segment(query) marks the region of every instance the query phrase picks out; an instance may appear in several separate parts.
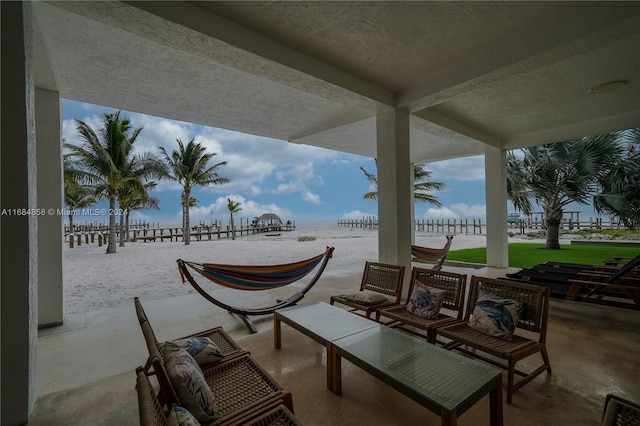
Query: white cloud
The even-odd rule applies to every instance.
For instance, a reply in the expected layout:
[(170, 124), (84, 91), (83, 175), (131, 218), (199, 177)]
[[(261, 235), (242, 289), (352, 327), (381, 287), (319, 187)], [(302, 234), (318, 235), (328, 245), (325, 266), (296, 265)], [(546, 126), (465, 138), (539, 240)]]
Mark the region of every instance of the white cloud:
[(426, 219), (438, 219), (457, 218), (459, 217), (454, 211), (445, 207), (440, 208), (430, 208), (424, 213), (423, 217)]
[(423, 218), (428, 219), (449, 219), (466, 218), (470, 219), (477, 218), (482, 219), (486, 217), (486, 205), (476, 205), (470, 206), (463, 203), (457, 203), (448, 207), (436, 208), (430, 208), (424, 213)]
[(476, 156), (466, 157), (440, 161), (427, 164), (427, 169), (433, 171), (432, 177), (434, 181), (438, 181), (442, 179), (450, 179), (464, 181), (476, 181), (485, 179), (484, 155)]
[(349, 212), (345, 213), (342, 215), (342, 219), (353, 220), (357, 220), (369, 217), (376, 217), (376, 214), (368, 213), (359, 211), (359, 210)]
[(225, 223), (231, 217), (228, 208), (228, 198), (240, 203), (241, 210), (234, 214), (234, 219), (252, 219), (257, 216), (267, 213), (276, 213), (284, 222), (291, 216), (291, 212), (274, 204), (261, 204), (252, 200), (246, 200), (243, 196), (236, 194), (233, 194), (217, 198), (214, 202), (206, 206), (194, 207), (190, 208), (190, 219), (201, 220), (208, 222), (215, 219)]
[(313, 193), (309, 191), (306, 191), (302, 192), (302, 198), (303, 200), (317, 205), (321, 203), (320, 198), (318, 195)]

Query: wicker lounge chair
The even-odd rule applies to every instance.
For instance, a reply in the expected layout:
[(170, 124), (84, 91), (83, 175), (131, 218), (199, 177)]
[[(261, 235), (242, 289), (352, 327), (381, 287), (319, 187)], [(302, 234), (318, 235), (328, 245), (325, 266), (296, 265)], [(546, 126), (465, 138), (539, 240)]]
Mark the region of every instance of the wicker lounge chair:
[[(239, 424), (237, 418), (245, 418), (249, 415), (259, 415), (281, 404), (293, 412), (293, 404), (291, 394), (280, 386), (258, 363), (248, 352), (240, 351), (224, 357), (220, 362), (206, 366), (202, 366), (202, 372), (206, 382), (215, 396), (216, 400), (216, 419), (211, 425)], [(182, 405), (170, 380), (161, 351), (149, 337), (151, 333), (147, 321), (141, 324), (149, 353), (150, 363), (160, 386), (159, 400), (166, 400), (168, 404), (174, 403)]]
[(420, 262), (425, 262), (434, 263), (432, 269), (437, 270), (441, 269), (445, 260), (452, 243), (453, 235), (446, 235), (447, 241), (444, 247), (440, 249), (436, 249), (412, 245), (411, 247), (411, 251), (415, 261)]
[[(463, 322), (445, 326), (437, 329), (437, 334), (451, 340), (444, 347), (450, 349), (456, 349), (471, 356), (507, 369), (508, 376), (507, 395), (507, 402), (511, 405), (513, 393), (547, 369), (550, 374), (551, 370), (546, 344), (547, 323), (549, 306), (549, 288), (513, 282), (511, 281), (472, 276), (467, 308)], [(506, 299), (524, 303), (524, 310), (518, 322), (512, 325), (516, 331), (511, 341), (488, 335), (469, 325), (480, 291)], [(517, 362), (537, 353), (541, 353), (543, 364), (527, 374), (516, 369)], [(529, 332), (526, 337), (518, 334), (518, 330), (525, 330)], [(517, 382), (514, 379), (515, 373), (524, 377)], [(489, 354), (493, 357), (487, 357), (481, 353)], [(506, 364), (500, 361), (505, 360)]]
[(612, 394), (608, 394), (606, 397), (601, 426), (635, 426), (640, 425), (640, 404), (627, 400)]
[(570, 286), (566, 299), (617, 307), (640, 310), (640, 254), (629, 261), (620, 268), (607, 271), (603, 270), (579, 274), (580, 278), (569, 280)]
[(435, 343), (436, 334), (434, 330), (439, 327), (461, 319), (464, 311), (464, 299), (467, 275), (413, 267), (412, 274), (408, 295), (411, 297), (416, 279), (429, 287), (447, 290), (442, 304), (442, 308), (450, 310), (454, 317), (441, 311), (435, 319), (426, 319), (416, 315), (407, 310), (407, 303), (397, 306), (383, 309), (376, 312), (377, 317), (386, 317), (393, 320), (385, 325), (395, 328), (399, 328), (410, 333), (423, 337), (430, 343)]
[[(179, 259), (177, 263), (183, 282), (188, 281), (200, 295), (210, 302), (222, 308), (235, 315), (243, 321), (251, 333), (256, 333), (257, 331), (249, 316), (272, 314), (275, 310), (294, 305), (304, 298), (306, 294), (318, 281), (334, 251), (334, 247), (327, 247), (324, 253), (314, 257), (293, 263), (270, 265), (232, 265), (190, 262)], [(267, 290), (288, 285), (301, 279), (315, 269), (315, 274), (309, 281), (302, 290), (298, 291), (285, 300), (279, 301), (274, 305), (262, 308), (247, 308), (232, 306), (215, 298), (195, 281), (188, 268), (192, 269), (214, 283), (233, 289), (254, 291)]]
[[(362, 279), (359, 291), (351, 295), (339, 295), (330, 297), (330, 304), (339, 303), (348, 306), (352, 312), (362, 311), (365, 317), (369, 318), (372, 313), (384, 308), (400, 304), (401, 293), (405, 267), (403, 266), (371, 262), (366, 262)], [(352, 296), (367, 295), (371, 294), (381, 296), (380, 300), (370, 301), (366, 300), (358, 301)], [(378, 320), (380, 316), (376, 314)]]
[[(206, 330), (181, 337), (174, 340), (180, 340), (192, 337), (207, 337), (212, 340), (225, 355), (237, 353), (242, 351), (241, 347), (230, 337), (221, 326)], [(142, 328), (147, 345), (154, 345), (161, 357), (161, 344), (158, 340), (150, 324), (141, 302), (138, 297), (134, 297), (134, 303), (138, 320)], [(151, 365), (151, 358), (149, 357), (144, 367), (145, 372), (148, 372)], [(142, 327), (142, 323), (146, 323), (149, 327)]]
[[(175, 424), (173, 419), (170, 419), (172, 406), (175, 401), (171, 401), (163, 397), (162, 393), (156, 394), (154, 387), (141, 366), (136, 369), (137, 380), (136, 387), (138, 399), (140, 426), (168, 426)], [(233, 418), (214, 422), (215, 425), (252, 425), (256, 426), (261, 425), (298, 425), (300, 424), (291, 411), (281, 404), (269, 403), (262, 408), (255, 410), (249, 410), (240, 414)]]

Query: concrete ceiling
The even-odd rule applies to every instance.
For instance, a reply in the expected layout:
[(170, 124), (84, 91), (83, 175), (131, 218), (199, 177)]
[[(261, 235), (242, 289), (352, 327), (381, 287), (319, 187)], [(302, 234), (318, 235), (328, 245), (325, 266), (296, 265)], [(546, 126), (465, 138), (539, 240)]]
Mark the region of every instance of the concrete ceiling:
[[(381, 108), (398, 107), (411, 112), (411, 161), (420, 162), (484, 153), (486, 145), (508, 149), (569, 139), (580, 136), (640, 126), (640, 2), (320, 2), (298, 1), (276, 2), (37, 2), (28, 3), (34, 15), (34, 70), (36, 86), (59, 91), (62, 97), (368, 156), (376, 157), (375, 115)], [(628, 83), (619, 90), (595, 96), (587, 91), (594, 85), (621, 79)]]

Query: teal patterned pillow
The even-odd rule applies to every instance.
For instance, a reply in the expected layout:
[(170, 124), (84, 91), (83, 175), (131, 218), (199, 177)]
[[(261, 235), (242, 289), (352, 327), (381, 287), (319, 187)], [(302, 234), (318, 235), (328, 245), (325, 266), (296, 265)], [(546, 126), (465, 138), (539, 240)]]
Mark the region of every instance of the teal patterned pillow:
[(200, 426), (200, 424), (196, 418), (186, 409), (177, 405), (173, 404), (172, 411), (172, 416), (177, 426)]
[(446, 290), (430, 287), (424, 284), (420, 280), (415, 280), (411, 296), (406, 306), (406, 310), (419, 317), (430, 320), (434, 320), (437, 319), (439, 313), (446, 294)]
[(171, 341), (176, 345), (180, 346), (188, 352), (195, 360), (201, 366), (219, 361), (220, 359), (224, 357), (224, 354), (212, 340), (206, 337), (191, 337), (186, 339), (182, 339)]
[(171, 382), (177, 394), (180, 404), (196, 417), (201, 422), (206, 423), (215, 419), (215, 398), (211, 390), (206, 382), (202, 371), (197, 363), (189, 353), (181, 347), (171, 342), (166, 342), (163, 346), (163, 353), (165, 362), (165, 366)]
[(485, 334), (505, 340), (512, 341), (515, 330), (525, 308), (525, 304), (519, 301), (502, 298), (493, 294), (479, 291), (469, 326)]

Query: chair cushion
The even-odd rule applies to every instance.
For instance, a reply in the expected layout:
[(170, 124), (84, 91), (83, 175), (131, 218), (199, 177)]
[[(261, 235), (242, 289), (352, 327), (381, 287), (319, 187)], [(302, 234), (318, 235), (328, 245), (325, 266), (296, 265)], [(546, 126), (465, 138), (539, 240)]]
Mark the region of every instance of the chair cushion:
[(510, 341), (512, 341), (515, 330), (525, 307), (524, 303), (519, 301), (502, 298), (493, 294), (479, 291), (469, 326), (487, 335)]
[(444, 298), (446, 294), (446, 290), (431, 287), (426, 285), (419, 280), (415, 280), (411, 296), (410, 297), (406, 306), (406, 310), (417, 316), (426, 319), (432, 320), (437, 318), (443, 303)]
[(198, 421), (189, 411), (182, 407), (173, 404), (172, 411), (171, 410), (169, 421), (171, 426), (199, 426), (201, 425)]
[(181, 405), (194, 415), (201, 422), (206, 423), (214, 419), (215, 415), (215, 398), (213, 393), (206, 382), (201, 369), (193, 357), (183, 348), (171, 342), (166, 342), (163, 346), (163, 352), (167, 373), (176, 393)]
[(342, 296), (345, 300), (367, 306), (370, 305), (380, 304), (381, 303), (387, 301), (387, 299), (384, 295), (368, 290), (363, 290), (355, 293), (350, 294), (346, 294)]
[(172, 341), (176, 345), (180, 346), (188, 352), (195, 360), (201, 366), (219, 361), (220, 359), (224, 357), (224, 353), (220, 349), (212, 340), (207, 337), (200, 337), (196, 336), (185, 339), (181, 339)]

